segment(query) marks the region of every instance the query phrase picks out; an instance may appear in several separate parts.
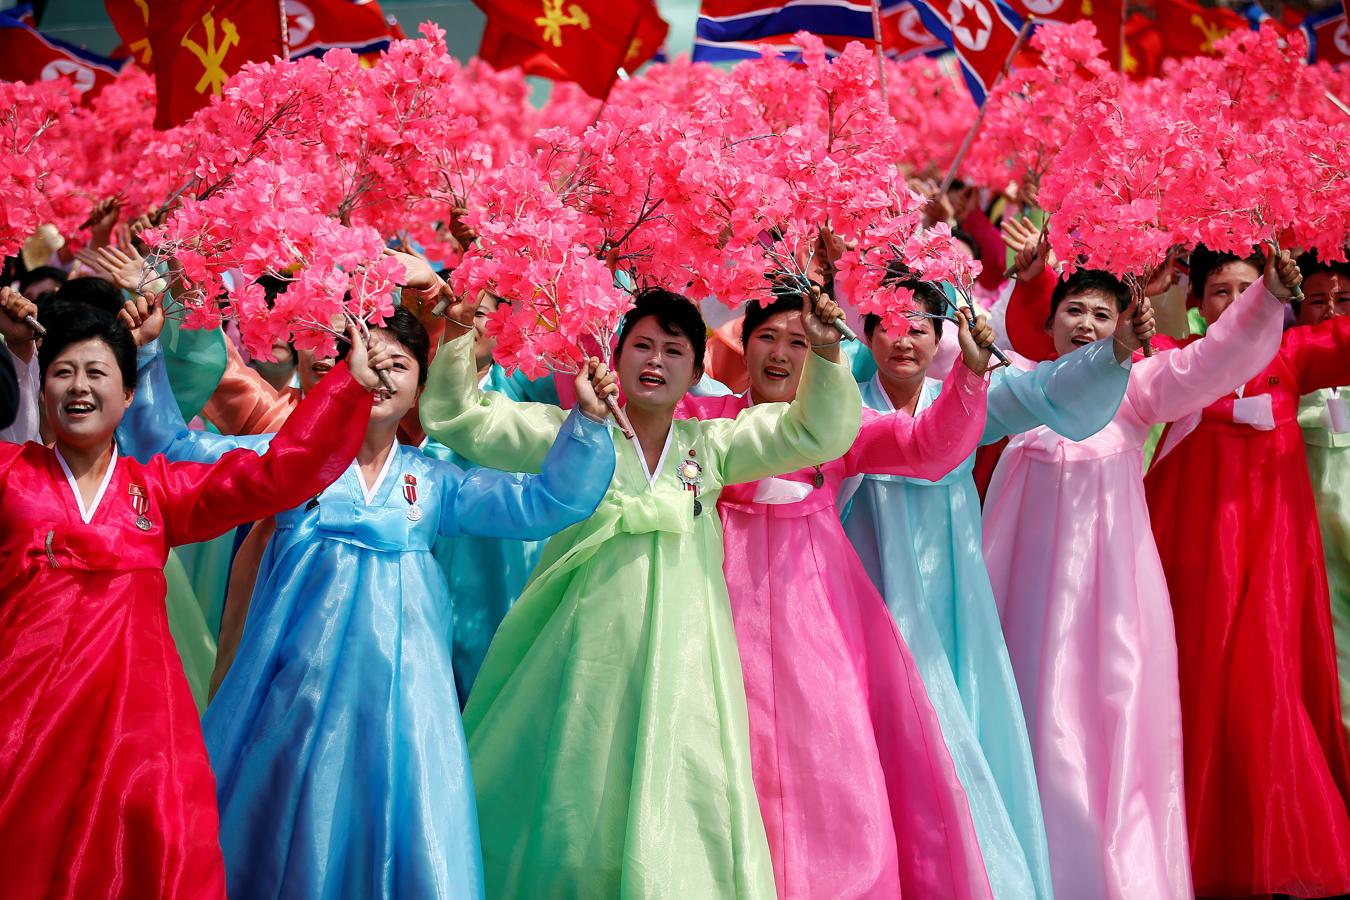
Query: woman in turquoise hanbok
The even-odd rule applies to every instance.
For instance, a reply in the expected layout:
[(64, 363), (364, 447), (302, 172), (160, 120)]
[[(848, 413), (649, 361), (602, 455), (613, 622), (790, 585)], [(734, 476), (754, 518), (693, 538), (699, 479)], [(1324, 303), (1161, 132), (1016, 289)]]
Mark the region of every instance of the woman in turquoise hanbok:
[[(396, 426), (421, 392), (428, 350), (426, 332), (411, 314), (399, 309), (378, 334), (392, 337), (394, 394), (381, 393), (358, 459), (335, 484), (305, 505), (281, 514), (264, 555), (238, 653), (202, 723), (216, 779), (229, 892), (252, 898), (479, 897), (484, 889), (472, 784), (447, 642), (451, 601), (431, 547), (438, 535), (476, 534), (535, 540), (589, 517), (610, 485), (615, 454), (596, 391), (612, 390), (613, 378), (601, 370), (577, 379), (581, 403), (564, 424), (538, 476), (513, 476), (485, 469), (468, 473), (394, 441)], [(185, 430), (151, 351), (148, 390), (137, 396), (123, 434), (135, 451), (188, 459), (251, 442)]]
[[(845, 511), (844, 527), (869, 575), (882, 594), (910, 648), (935, 709), (969, 800), (987, 860), (1025, 860), (1037, 897), (1052, 897), (1047, 841), (1026, 725), (982, 552), (980, 503), (973, 477), (974, 455), (937, 482), (892, 475), (864, 475)], [(1074, 439), (1091, 435), (1111, 421), (1128, 381), (1128, 370), (1119, 366), (1110, 341), (1102, 341), (1055, 361), (1032, 368), (1003, 367), (992, 371), (982, 446), (1043, 424)], [(940, 319), (914, 318), (907, 335), (891, 335), (871, 316), (864, 329), (879, 371), (862, 389), (863, 404), (882, 413), (901, 409), (915, 416), (936, 400), (942, 383), (925, 376), (940, 337)], [(914, 299), (940, 315), (944, 299), (918, 291)]]

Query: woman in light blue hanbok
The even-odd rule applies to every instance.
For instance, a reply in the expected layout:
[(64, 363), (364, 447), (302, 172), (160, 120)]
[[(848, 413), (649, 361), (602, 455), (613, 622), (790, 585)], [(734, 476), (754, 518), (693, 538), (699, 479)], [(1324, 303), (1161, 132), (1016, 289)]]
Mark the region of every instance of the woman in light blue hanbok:
[[(277, 530), (264, 555), (238, 654), (202, 722), (216, 781), (230, 895), (253, 898), (481, 897), (483, 884), (475, 801), (450, 660), (450, 596), (431, 548), (437, 536), (469, 533), (536, 541), (590, 516), (609, 486), (615, 459), (609, 428), (598, 420), (605, 408), (589, 378), (578, 377), (581, 402), (559, 434), (539, 476), (517, 476), (484, 469), (468, 473), (393, 441), (397, 424), (420, 392), (428, 350), (425, 331), (413, 316), (399, 309), (381, 333), (392, 336), (394, 395), (379, 395), (362, 454), (335, 484), (305, 505), (277, 516)], [(126, 446), (141, 454), (165, 451), (173, 458), (199, 458), (232, 446), (256, 446), (252, 441), (186, 431), (150, 352), (148, 391), (138, 394), (124, 424)], [(602, 394), (613, 378), (598, 373)]]
[[(972, 475), (974, 455), (938, 482), (888, 475), (863, 475), (846, 509), (843, 526), (872, 580), (882, 594), (912, 652), (968, 795), (993, 885), (1018, 883), (1015, 873), (994, 871), (998, 866), (1024, 863), (1038, 898), (1052, 897), (1047, 842), (1027, 728), (982, 553), (980, 503)], [(1119, 364), (1108, 340), (1032, 369), (1017, 366), (992, 370), (983, 445), (1043, 424), (1065, 435), (1086, 437), (1109, 423), (1123, 396), (1129, 372)], [(909, 334), (894, 338), (871, 316), (866, 330), (879, 373), (861, 387), (864, 405), (885, 413), (897, 409), (886, 384), (899, 384), (900, 407), (913, 415), (933, 404), (942, 383), (924, 377), (940, 336), (940, 320), (915, 318)], [(915, 301), (942, 311), (942, 298), (915, 293)]]

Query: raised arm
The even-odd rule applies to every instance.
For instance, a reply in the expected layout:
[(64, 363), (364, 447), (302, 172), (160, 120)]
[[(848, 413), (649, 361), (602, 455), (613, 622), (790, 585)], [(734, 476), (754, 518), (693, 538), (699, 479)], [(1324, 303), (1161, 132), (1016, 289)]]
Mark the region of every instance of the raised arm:
[(441, 525), (441, 533), (448, 535), (460, 533), (521, 540), (541, 540), (592, 515), (604, 496), (614, 473), (616, 457), (609, 426), (588, 417), (574, 408), (563, 424), (537, 475), (520, 475), (482, 468), (473, 470), (459, 484), (452, 502), (444, 504), (446, 518)]
[(427, 434), (475, 464), (507, 471), (538, 472), (568, 413), (550, 404), (516, 402), (499, 393), (480, 391), (474, 357), (474, 334), (471, 330), (443, 345), (429, 368), (426, 388), (420, 400), (421, 422)]
[(935, 481), (945, 476), (976, 450), (985, 428), (987, 381), (959, 361), (951, 369), (935, 402), (913, 418), (900, 412), (873, 416), (866, 410), (858, 439), (845, 456), (847, 474), (877, 474), (906, 476)]
[(1058, 359), (1041, 363), (1029, 370), (1004, 368), (996, 370), (988, 394), (988, 410), (982, 446), (1044, 425), (1070, 440), (1085, 440), (1110, 422), (1119, 407), (1129, 380), (1128, 361), (1124, 366), (1116, 361), (1112, 337), (1084, 347)]
[(861, 395), (847, 365), (828, 361), (813, 353), (808, 355), (796, 397), (791, 403), (770, 403), (749, 408), (735, 418), (705, 422), (704, 436), (721, 452), (723, 484), (749, 482), (837, 459), (847, 452), (857, 437), (861, 419)]
[(1299, 388), (1302, 393), (1309, 393), (1318, 389), (1350, 385), (1350, 317), (1339, 316), (1317, 325), (1292, 328), (1286, 334), (1287, 350), (1299, 379)]
[(245, 448), (227, 453), (214, 464), (162, 462), (161, 504), (170, 543), (176, 545), (210, 539), (242, 523), (261, 519), (297, 505), (322, 492), (350, 465), (365, 435), (371, 408), (371, 393), (352, 377), (345, 362), (335, 367), (301, 403), (273, 439), (267, 453), (259, 455)]
[(132, 402), (117, 430), (117, 441), (121, 450), (144, 463), (157, 454), (164, 454), (170, 461), (214, 462), (226, 453), (244, 447), (260, 453), (266, 449), (271, 435), (237, 437), (193, 430), (186, 425), (172, 389), (160, 343), (155, 339), (138, 350), (138, 386)]
[(1053, 339), (1045, 332), (1045, 322), (1049, 317), (1051, 297), (1056, 283), (1055, 274), (1046, 265), (1037, 275), (1029, 280), (1018, 279), (1008, 301), (1004, 325), (1007, 337), (1012, 346), (1019, 354), (1036, 361), (1054, 359), (1057, 355)]
[(1127, 392), (1130, 402), (1143, 420), (1150, 423), (1173, 421), (1200, 410), (1226, 395), (1256, 376), (1268, 365), (1280, 348), (1285, 305), (1270, 292), (1261, 280), (1252, 284), (1209, 330), (1205, 336), (1183, 347), (1156, 354), (1135, 362)]

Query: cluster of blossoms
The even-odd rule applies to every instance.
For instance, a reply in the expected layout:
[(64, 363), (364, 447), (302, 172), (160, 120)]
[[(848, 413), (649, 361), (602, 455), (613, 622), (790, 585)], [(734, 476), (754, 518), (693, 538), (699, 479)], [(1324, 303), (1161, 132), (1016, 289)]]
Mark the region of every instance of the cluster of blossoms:
[[(154, 133), (152, 79), (132, 66), (88, 105), (77, 106), (65, 85), (0, 84), (0, 139), (6, 142), (0, 178), (0, 242), (8, 253), (42, 221), (76, 233), (93, 199), (121, 192), (131, 208), (158, 212), (158, 227), (145, 232), (154, 260), (178, 259), (187, 285), (183, 298), (190, 327), (236, 317), (250, 349), (265, 351), (277, 338), (322, 348), (348, 317), (377, 321), (391, 311), (401, 269), (383, 250), (390, 240), (407, 240), (455, 269), (454, 289), (473, 296), (485, 290), (509, 300), (490, 319), (500, 363), (531, 373), (574, 369), (586, 353), (606, 351), (634, 290), (654, 286), (733, 306), (771, 299), (775, 280), (830, 274), (839, 293), (892, 324), (913, 311), (912, 298), (893, 284), (895, 273), (948, 282), (967, 294), (977, 273), (944, 227), (922, 228), (922, 203), (905, 178), (941, 175), (950, 164), (976, 110), (954, 75), (928, 59), (889, 64), (887, 98), (878, 92), (874, 56), (856, 43), (831, 60), (819, 38), (800, 33), (801, 66), (772, 53), (725, 70), (679, 60), (618, 84), (604, 105), (569, 85), (557, 85), (543, 109), (532, 108), (523, 76), (451, 59), (439, 29), (424, 25), (422, 40), (398, 41), (370, 68), (344, 49), (316, 58), (247, 65), (209, 106), (175, 129)], [(1301, 37), (1265, 30), (1227, 37), (1220, 56), (1171, 64), (1165, 77), (1136, 83), (1111, 71), (1089, 23), (1042, 28), (1032, 40), (1041, 64), (1018, 70), (989, 97), (987, 118), (961, 174), (969, 182), (1002, 191), (1010, 183), (1038, 186), (1058, 258), (1140, 280), (1175, 247), (1241, 249), (1270, 238), (1337, 256), (1350, 225), (1350, 125), (1325, 95), (1347, 92), (1348, 75), (1303, 63)], [(264, 274), (293, 282), (282, 299), (270, 305), (254, 282)]]

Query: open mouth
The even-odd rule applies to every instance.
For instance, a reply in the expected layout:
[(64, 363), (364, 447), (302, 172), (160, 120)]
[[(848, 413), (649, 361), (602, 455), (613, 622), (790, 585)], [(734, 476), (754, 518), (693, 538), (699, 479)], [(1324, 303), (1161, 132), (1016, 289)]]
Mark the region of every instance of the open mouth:
[(1071, 343), (1075, 346), (1081, 347), (1095, 342), (1092, 337), (1084, 335), (1080, 335), (1071, 338)]
[(654, 373), (643, 372), (638, 378), (639, 384), (648, 387), (662, 387), (667, 383), (664, 378)]
[(62, 407), (68, 419), (81, 420), (93, 414), (96, 408), (92, 402), (86, 401), (74, 401)]
[(316, 378), (321, 378), (334, 368), (331, 362), (315, 362), (311, 367), (312, 372)]
[(782, 381), (788, 379), (790, 375), (789, 371), (785, 368), (774, 366), (765, 366), (762, 371), (765, 377), (775, 381)]

